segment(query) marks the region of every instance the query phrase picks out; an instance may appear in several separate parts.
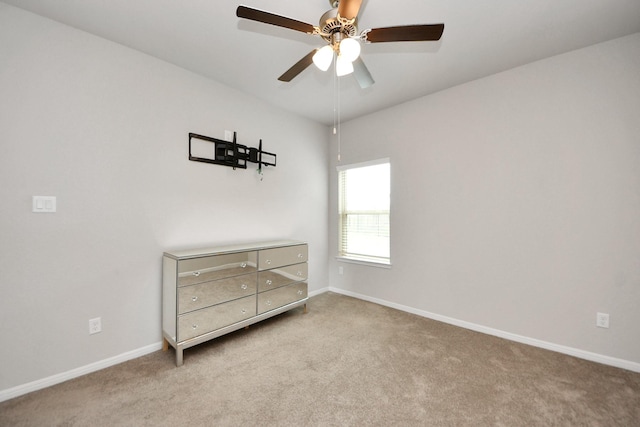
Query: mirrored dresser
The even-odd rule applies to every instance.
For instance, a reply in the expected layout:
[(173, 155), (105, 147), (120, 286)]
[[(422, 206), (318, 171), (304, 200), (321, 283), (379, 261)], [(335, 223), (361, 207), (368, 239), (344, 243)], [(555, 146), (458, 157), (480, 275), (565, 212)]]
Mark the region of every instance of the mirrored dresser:
[(180, 367), (183, 363), (183, 350), (300, 306), (304, 306), (305, 313), (308, 296), (308, 245), (304, 242), (288, 240), (168, 252), (163, 253), (163, 304), (162, 308), (163, 350), (173, 347), (176, 352), (176, 365)]

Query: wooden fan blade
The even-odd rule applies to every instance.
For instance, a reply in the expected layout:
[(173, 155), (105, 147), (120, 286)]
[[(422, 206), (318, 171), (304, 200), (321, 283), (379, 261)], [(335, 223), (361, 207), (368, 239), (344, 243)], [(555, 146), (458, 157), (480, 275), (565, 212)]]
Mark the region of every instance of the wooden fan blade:
[(308, 54), (300, 60), (278, 78), (278, 81), (289, 82), (313, 63), (313, 57), (318, 49), (314, 49)]
[(282, 16), (244, 6), (238, 6), (236, 13), (238, 17), (273, 25), (311, 34), (315, 31), (313, 25), (306, 23)]
[(369, 87), (375, 83), (369, 71), (363, 61), (359, 56), (355, 61), (353, 61), (354, 72), (353, 74), (359, 85), (363, 90)]
[(342, 17), (349, 20), (354, 19), (357, 17), (359, 10), (361, 6), (362, 0), (340, 0), (338, 6), (338, 14)]
[(444, 30), (444, 24), (427, 24), (423, 25), (417, 25), (401, 26), (378, 28), (372, 29), (366, 32), (366, 40), (371, 43), (384, 42), (415, 41), (435, 41), (440, 39)]

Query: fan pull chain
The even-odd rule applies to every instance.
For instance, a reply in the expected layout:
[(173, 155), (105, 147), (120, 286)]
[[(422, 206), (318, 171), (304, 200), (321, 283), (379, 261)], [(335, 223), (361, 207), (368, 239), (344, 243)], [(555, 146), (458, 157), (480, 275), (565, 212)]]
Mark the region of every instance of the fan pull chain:
[(341, 160), (341, 144), (340, 121), (340, 81), (337, 76), (336, 69), (336, 65), (337, 61), (335, 59), (333, 62), (334, 71), (333, 74), (333, 85), (334, 89), (333, 100), (334, 105), (333, 106), (333, 134), (337, 135), (338, 145), (338, 150), (337, 159), (339, 163)]
[(341, 160), (341, 97), (340, 78), (336, 76), (338, 89), (337, 94), (338, 112), (338, 116), (337, 120), (338, 124), (338, 152), (337, 159), (339, 163)]
[(337, 132), (336, 121), (337, 110), (336, 105), (337, 92), (338, 94), (336, 87), (336, 79), (338, 78), (336, 75), (336, 64), (335, 57), (333, 62), (332, 60), (333, 70), (333, 132), (334, 136)]

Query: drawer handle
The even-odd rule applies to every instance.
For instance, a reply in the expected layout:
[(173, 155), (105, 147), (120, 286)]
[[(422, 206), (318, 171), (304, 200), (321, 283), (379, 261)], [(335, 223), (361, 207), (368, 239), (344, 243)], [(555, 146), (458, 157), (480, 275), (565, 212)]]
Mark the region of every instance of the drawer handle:
[(298, 295), (302, 295), (303, 293), (303, 291), (302, 290), (298, 290), (297, 293)]
[(270, 265), (271, 264), (271, 260), (269, 259), (267, 259), (266, 262), (266, 264)]
[(296, 275), (301, 277), (302, 276), (302, 272), (300, 271), (299, 271), (296, 273), (298, 274)]
[(303, 254), (302, 253), (298, 253), (297, 257), (299, 258), (303, 258)]
[(242, 284), (241, 287), (241, 289), (245, 290), (249, 287), (245, 284)]
[(241, 268), (246, 268), (247, 264), (248, 263), (243, 262), (242, 264), (241, 262)]
[(273, 284), (272, 283), (272, 280), (266, 280), (266, 284), (269, 285)]
[(193, 296), (192, 299), (193, 302), (195, 302), (199, 299), (198, 298), (197, 296)]
[(193, 275), (197, 277), (198, 276), (201, 274), (200, 271), (196, 271), (192, 273), (194, 274)]
[(241, 311), (242, 314), (246, 314), (246, 309), (243, 308)]
[(270, 306), (271, 305), (271, 301), (269, 300), (267, 300), (266, 303), (266, 305)]
[(197, 324), (193, 324), (192, 327), (192, 329), (195, 329), (193, 330), (197, 329), (198, 325)]

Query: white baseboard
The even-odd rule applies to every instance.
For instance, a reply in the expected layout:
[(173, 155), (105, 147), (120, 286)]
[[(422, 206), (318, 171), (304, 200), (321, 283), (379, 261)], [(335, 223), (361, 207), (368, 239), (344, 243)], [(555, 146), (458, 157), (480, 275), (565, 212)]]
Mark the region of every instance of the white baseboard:
[[(4, 390), (0, 390), (0, 402), (4, 401), (35, 391), (67, 381), (126, 361), (160, 350), (162, 347), (162, 342), (153, 344), (100, 361), (62, 373)], [(329, 291), (328, 287), (310, 292), (308, 297), (312, 297)]]
[(423, 317), (439, 321), (471, 330), (544, 349), (607, 365), (640, 373), (640, 363), (625, 360), (548, 342), (499, 330), (468, 322), (436, 314), (391, 302), (336, 288), (330, 287), (329, 291), (341, 294), (407, 312)]
[[(0, 390), (0, 402), (4, 401), (35, 391), (61, 383), (123, 362), (160, 350), (162, 347), (162, 342), (151, 345), (128, 352), (103, 360), (65, 372), (8, 389), (4, 390)], [(328, 287), (310, 292), (308, 297), (312, 297), (329, 291)]]
[[(380, 299), (332, 287), (326, 287), (321, 289), (310, 292), (308, 296), (312, 297), (329, 291), (367, 301), (457, 326), (482, 333), (533, 346), (616, 367), (640, 373), (640, 363), (633, 362), (539, 340), (527, 337), (436, 314)], [(157, 351), (162, 348), (162, 342), (150, 345), (59, 374), (8, 389), (0, 391), (0, 402), (4, 401), (57, 384)]]
[(0, 402), (4, 401), (57, 384), (124, 362), (162, 349), (162, 342), (159, 342), (106, 359), (65, 372), (8, 389), (0, 391)]
[(308, 296), (311, 297), (327, 292), (332, 289), (328, 288), (330, 287), (326, 287), (324, 288), (310, 292), (309, 292)]

